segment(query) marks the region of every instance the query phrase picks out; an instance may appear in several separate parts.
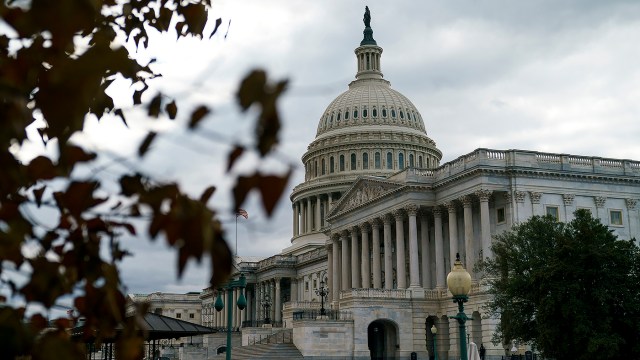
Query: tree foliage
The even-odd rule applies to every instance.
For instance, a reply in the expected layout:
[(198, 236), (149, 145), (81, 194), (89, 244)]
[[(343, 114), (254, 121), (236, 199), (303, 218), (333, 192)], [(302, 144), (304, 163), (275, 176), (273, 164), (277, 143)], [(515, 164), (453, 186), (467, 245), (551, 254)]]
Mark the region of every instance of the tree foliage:
[[(73, 135), (82, 131), (86, 116), (94, 116), (103, 121), (126, 121), (127, 111), (116, 106), (105, 90), (117, 79), (129, 80), (137, 90), (133, 93), (132, 104), (145, 109), (149, 118), (185, 119), (186, 126), (194, 132), (212, 112), (205, 103), (180, 113), (177, 100), (160, 93), (150, 94), (149, 80), (159, 76), (149, 65), (139, 63), (130, 51), (148, 46), (150, 31), (173, 32), (179, 37), (213, 37), (222, 21), (216, 18), (212, 33), (204, 34), (210, 13), (210, 0), (147, 0), (125, 1), (105, 0), (1, 1), (0, 14), (5, 32), (0, 37), (0, 193), (0, 276), (10, 268), (27, 274), (27, 280), (21, 284), (8, 275), (0, 278), (13, 297), (23, 298), (27, 304), (40, 304), (50, 309), (64, 296), (74, 295), (75, 318), (85, 317), (85, 336), (101, 340), (113, 336), (118, 325), (124, 329), (117, 345), (118, 359), (137, 359), (143, 356), (139, 323), (125, 319), (125, 298), (118, 265), (128, 253), (120, 244), (117, 236), (124, 233), (140, 237), (131, 221), (145, 221), (148, 237), (163, 237), (177, 254), (177, 271), (180, 276), (189, 260), (200, 261), (205, 255), (212, 258), (212, 285), (224, 282), (231, 269), (231, 256), (217, 212), (208, 203), (216, 187), (210, 186), (196, 199), (181, 190), (177, 182), (162, 183), (134, 169), (119, 174), (119, 191), (111, 191), (97, 175), (81, 176), (73, 169), (95, 163), (99, 155), (71, 141)], [(35, 359), (56, 355), (59, 359), (83, 358), (81, 350), (70, 338), (66, 330), (72, 323), (64, 319), (55, 322), (55, 329), (40, 335), (49, 322), (38, 313), (25, 320), (25, 308), (0, 306), (0, 347), (5, 358), (29, 354)], [(286, 81), (271, 82), (264, 71), (254, 70), (242, 82), (237, 94), (242, 112), (255, 105), (258, 109), (252, 150), (266, 158), (277, 145), (280, 122), (276, 103), (286, 86)], [(261, 193), (265, 210), (269, 216), (285, 188), (289, 175), (256, 173), (237, 178), (233, 192), (235, 208), (239, 208), (249, 192), (255, 189)], [(36, 118), (45, 124), (38, 129), (42, 141), (54, 148), (53, 155), (43, 154), (25, 163), (19, 160), (20, 147), (27, 139), (26, 129)], [(33, 216), (31, 209), (45, 207), (55, 214), (56, 226), (46, 226)], [(138, 148), (138, 156), (144, 157), (160, 134), (150, 131)], [(230, 150), (228, 171), (247, 148), (239, 145)], [(133, 47), (122, 46), (124, 42), (134, 43)]]
[(578, 210), (570, 223), (561, 223), (550, 217), (535, 217), (509, 231), (497, 236), (492, 247), (495, 257), (486, 261), (480, 266), (489, 276), (490, 291), (493, 297), (488, 306), (491, 314), (501, 319), (495, 339), (516, 340), (534, 345), (545, 357), (559, 359), (619, 359), (640, 358), (640, 298), (637, 293), (640, 288), (640, 251), (633, 241), (619, 240), (608, 227), (592, 217), (590, 211)]

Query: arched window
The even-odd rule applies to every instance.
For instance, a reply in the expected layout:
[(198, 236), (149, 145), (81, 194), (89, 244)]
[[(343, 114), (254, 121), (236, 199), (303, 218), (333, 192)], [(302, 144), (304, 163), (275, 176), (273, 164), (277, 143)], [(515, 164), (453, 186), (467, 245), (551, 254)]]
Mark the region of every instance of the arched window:
[(395, 119), (396, 115), (395, 109), (391, 109), (391, 115), (393, 119), (394, 117)]
[(314, 177), (317, 177), (318, 175), (318, 163), (316, 159), (314, 162)]
[(330, 164), (329, 169), (330, 173), (334, 173), (334, 168), (335, 170), (334, 163), (334, 158), (332, 155), (330, 158)]
[(325, 168), (326, 170), (325, 165), (325, 159), (322, 159), (321, 166), (322, 166), (321, 170), (321, 174), (324, 175), (325, 175), (326, 171)]
[(387, 169), (393, 169), (393, 157), (391, 152), (388, 152), (387, 155)]
[(403, 119), (404, 119), (404, 114), (402, 110), (400, 110), (400, 118)]
[(408, 120), (411, 120), (411, 115), (409, 111), (407, 111), (407, 116)]
[(427, 167), (430, 168), (431, 168), (431, 163), (430, 158), (427, 158)]
[(349, 111), (348, 108), (345, 112), (344, 117), (345, 120), (348, 120), (349, 116)]
[(362, 114), (363, 118), (367, 118), (368, 114), (368, 112), (367, 108), (364, 108), (362, 112)]
[(387, 116), (387, 112), (386, 108), (383, 108), (382, 111), (382, 116), (386, 118)]
[(334, 115), (332, 112), (331, 117), (331, 121), (335, 120), (334, 119)]
[(374, 156), (374, 160), (375, 164), (374, 163), (375, 169), (380, 169), (381, 167), (381, 157), (380, 152), (376, 152)]
[(423, 166), (423, 158), (424, 157), (420, 156), (418, 158), (418, 165), (421, 169)]
[(354, 109), (353, 114), (353, 118), (356, 119), (358, 118), (358, 110), (356, 109)]
[(341, 112), (338, 112), (337, 115), (337, 121), (340, 121), (341, 117)]
[(369, 164), (368, 153), (364, 152), (362, 156), (362, 164), (363, 164), (362, 168), (366, 170), (369, 169)]
[(377, 116), (377, 109), (374, 107), (372, 110), (372, 117), (376, 118)]
[(353, 152), (350, 157), (350, 169), (352, 170), (356, 170), (357, 161), (355, 152), (354, 154)]
[(404, 169), (404, 155), (401, 151), (398, 155), (398, 161), (399, 167), (400, 169)]
[(409, 167), (414, 167), (414, 156), (415, 155), (411, 154), (409, 156)]
[(345, 160), (344, 155), (340, 155), (339, 162), (339, 171), (345, 171)]

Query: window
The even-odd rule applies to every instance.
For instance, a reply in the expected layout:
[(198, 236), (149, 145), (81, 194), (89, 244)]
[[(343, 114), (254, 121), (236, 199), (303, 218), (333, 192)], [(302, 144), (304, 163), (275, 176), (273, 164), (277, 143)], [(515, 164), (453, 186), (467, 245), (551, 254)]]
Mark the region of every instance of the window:
[(363, 169), (367, 170), (368, 168), (369, 170), (369, 164), (368, 153), (364, 152), (362, 156)]
[(418, 156), (418, 165), (421, 169), (423, 166), (423, 158), (422, 156)]
[(321, 174), (324, 175), (325, 175), (325, 159), (322, 159), (321, 166), (322, 166), (321, 170)]
[(353, 114), (353, 118), (356, 119), (358, 118), (358, 110), (356, 109), (354, 109)]
[(160, 308), (155, 308), (154, 313), (160, 315), (162, 315), (162, 309)]
[(380, 169), (381, 167), (381, 157), (380, 152), (376, 152), (374, 156), (375, 167), (376, 169)]
[(195, 314), (191, 313), (190, 312), (189, 317), (190, 319), (194, 319), (195, 318)]
[(334, 157), (332, 157), (334, 156), (330, 157), (330, 167), (329, 169), (330, 173), (334, 173)]
[(387, 112), (386, 108), (383, 108), (382, 111), (382, 115), (383, 117), (387, 117)]
[(411, 115), (409, 111), (407, 111), (407, 116), (408, 120), (411, 120)]
[(396, 117), (396, 113), (394, 108), (393, 110), (392, 108), (391, 113), (392, 118), (395, 118)]
[(345, 120), (348, 120), (349, 116), (349, 111), (348, 108), (345, 112), (344, 117)]
[(377, 116), (377, 109), (375, 108), (374, 107), (372, 111), (372, 115), (375, 119)]
[(337, 121), (340, 121), (341, 117), (341, 112), (338, 112), (337, 117)]
[(309, 282), (307, 281), (305, 281), (305, 291), (309, 291)]
[(393, 159), (392, 154), (393, 153), (389, 152), (387, 154), (387, 169), (393, 169)]
[(362, 112), (363, 119), (364, 117), (365, 119), (368, 115), (368, 111), (365, 107)]
[(498, 224), (503, 223), (507, 220), (506, 219), (505, 208), (503, 207), (496, 209), (496, 214), (497, 222)]
[(546, 206), (546, 215), (549, 215), (553, 217), (554, 219), (559, 220), (559, 208), (556, 206)]
[(313, 282), (313, 287), (314, 289), (317, 288), (317, 279), (314, 279)]
[(404, 169), (404, 155), (403, 153), (399, 153), (398, 156), (398, 161), (399, 167), (400, 169)]
[(409, 167), (414, 167), (414, 156), (415, 155), (411, 154), (409, 156)]
[(316, 159), (314, 162), (314, 177), (317, 177), (318, 175), (318, 163)]
[(356, 154), (354, 153), (352, 153), (350, 159), (350, 169), (352, 170), (356, 170), (357, 161), (356, 158)]
[(611, 210), (609, 211), (610, 217), (610, 224), (613, 225), (617, 226), (621, 226), (623, 225), (622, 212), (621, 210)]
[(181, 317), (181, 313), (177, 313), (176, 316), (176, 318), (180, 319)]
[(404, 119), (404, 114), (402, 110), (400, 110), (400, 118), (403, 119)]
[(339, 162), (339, 171), (345, 171), (345, 160), (344, 155), (340, 155)]

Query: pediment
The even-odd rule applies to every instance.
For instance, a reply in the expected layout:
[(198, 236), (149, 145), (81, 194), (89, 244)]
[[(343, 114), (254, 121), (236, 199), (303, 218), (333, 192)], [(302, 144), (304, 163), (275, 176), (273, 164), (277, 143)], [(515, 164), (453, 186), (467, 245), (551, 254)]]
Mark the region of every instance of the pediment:
[(361, 177), (352, 186), (343, 196), (330, 212), (327, 218), (331, 218), (340, 214), (373, 202), (391, 192), (402, 187), (402, 185), (371, 177)]

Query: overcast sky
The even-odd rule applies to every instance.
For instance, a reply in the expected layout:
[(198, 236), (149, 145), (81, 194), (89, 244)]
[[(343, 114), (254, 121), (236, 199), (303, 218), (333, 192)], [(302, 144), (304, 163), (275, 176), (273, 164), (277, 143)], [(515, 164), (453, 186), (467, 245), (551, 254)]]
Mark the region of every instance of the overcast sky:
[[(224, 176), (224, 160), (230, 142), (246, 143), (251, 130), (252, 116), (240, 114), (233, 95), (242, 76), (254, 67), (265, 68), (273, 79), (290, 78), (290, 87), (279, 104), (284, 122), (278, 159), (263, 168), (281, 170), (289, 163), (296, 164), (296, 171), (275, 216), (268, 221), (254, 196), (245, 206), (250, 219), (238, 219), (238, 253), (247, 256), (272, 256), (291, 244), (292, 218), (288, 194), (304, 178), (300, 158), (316, 134), (318, 120), (331, 100), (346, 90), (356, 71), (355, 49), (362, 38), (364, 5), (370, 6), (374, 37), (384, 50), (381, 62), (385, 79), (414, 103), (424, 119), (427, 132), (443, 153), (443, 163), (481, 147), (497, 149), (519, 149), (640, 160), (640, 2), (611, 0), (497, 1), (344, 1), (338, 0), (308, 1), (215, 1), (211, 18), (222, 17), (222, 27), (211, 40), (186, 39), (176, 43), (173, 35), (151, 39), (149, 50), (137, 54), (142, 59), (156, 57), (155, 69), (165, 75), (153, 83), (153, 88), (177, 98), (184, 117), (190, 104), (206, 103), (214, 109), (214, 115), (207, 119), (199, 136), (188, 135), (179, 124), (136, 122), (137, 112), (129, 111), (130, 130), (113, 121), (87, 122), (87, 136), (82, 141), (118, 154), (131, 155), (149, 127), (164, 132), (141, 167), (162, 180), (179, 180), (183, 188), (196, 195), (211, 184), (220, 186), (211, 204), (221, 211), (231, 245), (235, 247), (235, 225), (228, 194), (230, 179)], [(124, 239), (136, 255), (123, 263), (123, 277), (130, 293), (199, 291), (207, 285), (208, 268), (191, 266), (181, 281), (176, 280), (175, 254), (168, 252), (162, 240), (151, 244), (145, 239)], [(113, 96), (127, 106), (132, 89), (114, 88)], [(238, 170), (251, 168), (255, 162), (245, 161)]]

